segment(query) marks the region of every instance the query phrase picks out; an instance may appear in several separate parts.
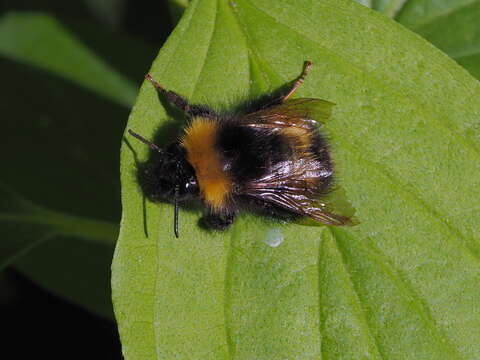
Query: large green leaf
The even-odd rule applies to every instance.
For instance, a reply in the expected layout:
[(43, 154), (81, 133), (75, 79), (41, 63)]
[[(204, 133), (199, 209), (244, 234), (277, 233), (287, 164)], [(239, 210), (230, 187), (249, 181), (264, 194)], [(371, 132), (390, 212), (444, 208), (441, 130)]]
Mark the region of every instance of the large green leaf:
[[(272, 90), (297, 76), (305, 59), (316, 64), (297, 96), (324, 98), (337, 104), (327, 130), (337, 165), (338, 179), (357, 211), (361, 224), (351, 228), (319, 228), (296, 225), (274, 225), (254, 216), (243, 216), (225, 233), (211, 233), (198, 227), (199, 212), (181, 211), (181, 238), (175, 239), (172, 229), (172, 207), (145, 202), (135, 177), (136, 163), (148, 159), (148, 147), (127, 136), (121, 150), (121, 169), (123, 216), (121, 230), (114, 258), (112, 280), (114, 305), (126, 359), (213, 359), (226, 358), (249, 359), (337, 358), (350, 359), (475, 359), (480, 357), (480, 291), (480, 245), (478, 231), (478, 190), (480, 179), (479, 157), (480, 84), (452, 60), (419, 37), (389, 19), (348, 0), (308, 1), (268, 0), (194, 0), (152, 66), (151, 73), (161, 84), (193, 100), (223, 109)], [(127, 126), (162, 145), (169, 141), (167, 128), (182, 126), (182, 120), (166, 111), (150, 83), (143, 85)]]

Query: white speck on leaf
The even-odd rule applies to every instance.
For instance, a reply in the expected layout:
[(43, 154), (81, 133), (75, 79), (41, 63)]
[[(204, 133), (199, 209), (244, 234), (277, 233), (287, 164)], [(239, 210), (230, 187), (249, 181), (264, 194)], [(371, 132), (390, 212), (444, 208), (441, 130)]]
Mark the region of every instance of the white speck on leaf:
[(284, 240), (284, 236), (282, 232), (279, 228), (272, 228), (267, 231), (264, 239), (263, 240), (264, 243), (274, 248), (279, 246)]

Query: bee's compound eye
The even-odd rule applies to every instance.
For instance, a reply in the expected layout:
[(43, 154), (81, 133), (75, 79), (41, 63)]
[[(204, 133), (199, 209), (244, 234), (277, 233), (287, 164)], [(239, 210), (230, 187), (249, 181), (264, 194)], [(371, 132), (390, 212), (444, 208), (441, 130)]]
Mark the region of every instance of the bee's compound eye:
[(191, 176), (188, 182), (188, 184), (191, 186), (195, 186), (196, 188), (197, 184), (197, 181), (195, 177), (193, 176)]
[(198, 193), (198, 187), (197, 182), (195, 177), (191, 177), (190, 179), (183, 183), (183, 185), (180, 190), (181, 195), (188, 197), (192, 197), (190, 196), (195, 195)]

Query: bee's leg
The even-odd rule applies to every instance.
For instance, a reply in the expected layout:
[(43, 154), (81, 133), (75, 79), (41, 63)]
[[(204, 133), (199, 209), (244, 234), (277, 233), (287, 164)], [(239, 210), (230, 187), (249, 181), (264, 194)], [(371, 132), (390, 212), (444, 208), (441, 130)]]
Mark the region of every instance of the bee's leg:
[(210, 118), (218, 118), (217, 114), (210, 108), (204, 105), (195, 105), (189, 104), (188, 100), (187, 100), (178, 94), (172, 91), (167, 90), (161, 86), (158, 82), (153, 79), (150, 74), (146, 74), (145, 78), (150, 81), (157, 90), (159, 92), (165, 96), (170, 103), (174, 104), (178, 108), (183, 111), (188, 115), (192, 117), (198, 116)]
[(284, 102), (285, 101), (292, 96), (297, 89), (302, 85), (309, 71), (313, 64), (309, 61), (305, 61), (303, 71), (293, 84), (288, 90), (285, 95), (284, 95), (280, 98), (280, 102)]
[(209, 213), (205, 215), (204, 219), (203, 219), (208, 227), (211, 228), (218, 230), (225, 230), (229, 228), (233, 223), (236, 215), (235, 213), (230, 213), (225, 215), (223, 215), (210, 212)]
[(247, 113), (251, 113), (278, 105), (282, 103), (292, 96), (304, 81), (309, 71), (313, 64), (309, 61), (305, 61), (303, 70), (299, 77), (293, 82), (293, 84), (281, 92), (281, 95), (271, 96), (267, 96), (263, 97), (256, 101), (247, 109)]

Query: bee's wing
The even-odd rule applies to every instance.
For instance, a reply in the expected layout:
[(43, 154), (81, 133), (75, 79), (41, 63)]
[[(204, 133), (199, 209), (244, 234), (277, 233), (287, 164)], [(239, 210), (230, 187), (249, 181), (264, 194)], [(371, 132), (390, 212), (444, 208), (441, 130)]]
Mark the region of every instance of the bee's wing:
[(343, 190), (338, 186), (320, 199), (318, 199), (318, 193), (315, 188), (309, 185), (310, 176), (314, 177), (309, 166), (312, 162), (307, 161), (300, 165), (296, 162), (280, 166), (283, 168), (278, 172), (274, 172), (260, 179), (246, 183), (242, 192), (243, 194), (265, 202), (270, 203), (294, 213), (314, 220), (323, 224), (340, 226), (347, 225), (353, 225), (357, 223), (354, 217), (355, 210), (347, 199)]
[(279, 128), (284, 127), (298, 127), (308, 129), (312, 129), (317, 123), (324, 124), (330, 116), (332, 109), (335, 104), (322, 99), (308, 98), (299, 98), (297, 99), (290, 99), (280, 104), (269, 107), (246, 115), (243, 119), (247, 125), (254, 127), (265, 127), (270, 128), (275, 127)]
[[(325, 170), (318, 167), (318, 162), (311, 158), (312, 154), (302, 153), (302, 161), (290, 161), (279, 163), (276, 169), (272, 169), (271, 173), (262, 178), (247, 183), (243, 188), (242, 194), (270, 203), (294, 213), (324, 224), (338, 226), (355, 224), (354, 211), (342, 191), (338, 188), (319, 200), (317, 186), (319, 177), (324, 176), (321, 172)], [(332, 108), (335, 104), (324, 100), (312, 98), (289, 99), (282, 103), (248, 114), (243, 119), (243, 125), (251, 127), (271, 129), (280, 129), (292, 127), (300, 128), (307, 132), (313, 131), (318, 123), (324, 124), (330, 116)]]
[[(301, 193), (287, 193), (275, 188), (265, 188), (260, 191), (248, 192), (247, 194), (255, 198), (275, 205), (294, 213), (314, 220), (327, 225), (341, 226), (352, 225), (358, 224), (357, 220), (353, 216), (354, 210), (347, 210), (347, 213), (340, 214), (338, 209), (334, 204), (309, 197)], [(308, 224), (310, 223), (304, 220), (300, 222)]]
[[(355, 209), (347, 198), (343, 189), (338, 185), (325, 196), (320, 199), (322, 200), (317, 200), (313, 203), (314, 207), (313, 215), (307, 215), (307, 217), (325, 224), (341, 226), (352, 226), (358, 224), (359, 222), (355, 215)], [(309, 225), (312, 223), (304, 220), (300, 222)]]

